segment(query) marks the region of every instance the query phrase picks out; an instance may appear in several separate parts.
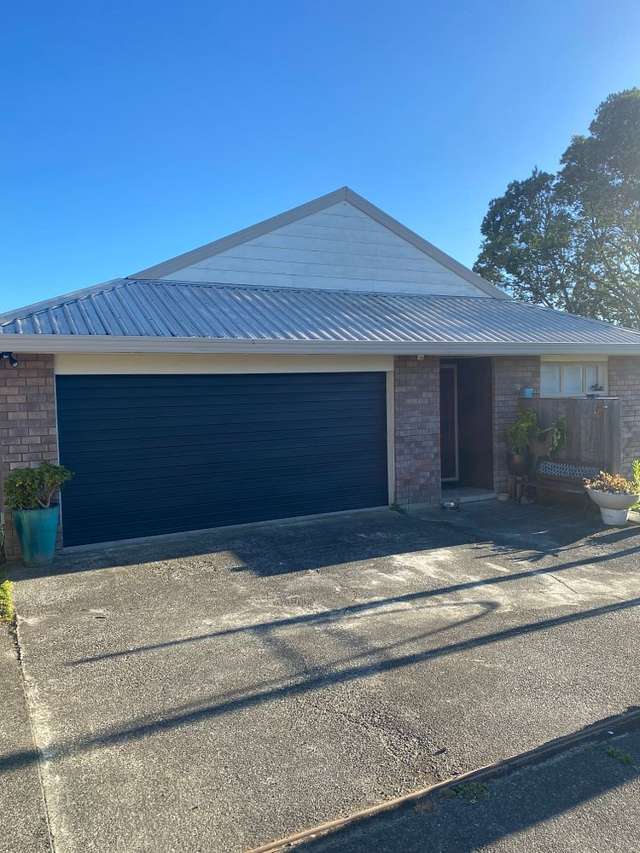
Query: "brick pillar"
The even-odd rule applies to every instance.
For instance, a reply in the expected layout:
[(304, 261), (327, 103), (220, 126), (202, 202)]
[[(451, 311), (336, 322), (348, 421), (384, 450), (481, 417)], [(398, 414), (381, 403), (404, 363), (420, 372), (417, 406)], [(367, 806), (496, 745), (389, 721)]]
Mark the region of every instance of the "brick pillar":
[(0, 505), (5, 513), (5, 552), (8, 560), (19, 556), (19, 546), (10, 515), (5, 509), (1, 488), (7, 473), (17, 467), (35, 467), (42, 461), (58, 462), (55, 398), (54, 360), (52, 355), (17, 355), (19, 363), (16, 368), (11, 368), (6, 360), (0, 360)]
[(622, 473), (629, 477), (631, 473), (631, 462), (635, 459), (640, 457), (640, 357), (616, 357), (609, 357), (608, 364), (608, 392), (610, 396), (619, 398), (621, 402), (621, 441)]
[(432, 357), (398, 356), (394, 362), (394, 383), (395, 405), (394, 419), (395, 439), (395, 502), (402, 506), (433, 504), (439, 500), (441, 489), (440, 458), (440, 399), (439, 357)]
[(514, 422), (518, 414), (519, 390), (524, 387), (533, 387), (538, 394), (540, 385), (540, 357), (509, 357), (494, 357), (493, 362), (493, 453), (494, 489), (498, 492), (507, 491), (508, 475), (506, 463), (507, 448), (504, 434), (507, 427)]

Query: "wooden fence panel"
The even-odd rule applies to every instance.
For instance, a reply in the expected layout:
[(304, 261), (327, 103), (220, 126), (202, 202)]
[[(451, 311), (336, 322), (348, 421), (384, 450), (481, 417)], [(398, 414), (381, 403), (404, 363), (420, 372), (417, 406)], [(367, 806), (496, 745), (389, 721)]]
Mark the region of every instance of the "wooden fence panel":
[(567, 424), (567, 442), (565, 447), (557, 453), (556, 459), (578, 462), (618, 473), (621, 467), (621, 441), (620, 400), (616, 398), (536, 398), (531, 400), (522, 400), (523, 407), (536, 409), (540, 426), (544, 428), (551, 426), (559, 417), (565, 417)]

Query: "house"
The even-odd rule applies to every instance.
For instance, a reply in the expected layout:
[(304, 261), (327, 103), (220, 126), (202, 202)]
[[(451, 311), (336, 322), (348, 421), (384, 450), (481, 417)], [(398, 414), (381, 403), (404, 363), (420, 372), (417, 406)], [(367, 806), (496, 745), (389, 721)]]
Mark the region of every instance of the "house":
[[(596, 384), (623, 404), (622, 448), (625, 464), (640, 453), (640, 333), (601, 322), (516, 302), (349, 189), (343, 188), (254, 226), (137, 273), (0, 315), (0, 349), (7, 353), (0, 366), (0, 477), (12, 468), (58, 458), (76, 473), (64, 494), (62, 514), (63, 543), (68, 546), (264, 520), (388, 505), (423, 505), (439, 501), (443, 482), (492, 492), (506, 489), (504, 430), (516, 415), (520, 388), (531, 387), (546, 395), (583, 395)], [(9, 525), (6, 548), (15, 554), (16, 543)]]

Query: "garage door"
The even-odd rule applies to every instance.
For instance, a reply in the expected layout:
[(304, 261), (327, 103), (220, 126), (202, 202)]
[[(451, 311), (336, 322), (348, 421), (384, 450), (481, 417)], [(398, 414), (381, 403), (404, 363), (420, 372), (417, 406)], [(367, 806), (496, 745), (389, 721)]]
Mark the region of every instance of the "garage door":
[(97, 375), (57, 377), (60, 460), (76, 474), (63, 493), (64, 545), (83, 544), (278, 518), (385, 505), (387, 499), (386, 408), (385, 373), (349, 373), (238, 375)]

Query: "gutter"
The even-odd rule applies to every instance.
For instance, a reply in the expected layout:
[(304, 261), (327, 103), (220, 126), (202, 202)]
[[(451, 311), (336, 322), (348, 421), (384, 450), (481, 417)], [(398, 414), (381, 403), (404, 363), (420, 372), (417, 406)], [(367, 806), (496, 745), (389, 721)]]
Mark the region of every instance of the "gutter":
[(395, 342), (299, 340), (240, 340), (181, 337), (168, 338), (145, 336), (51, 335), (30, 335), (0, 334), (0, 347), (17, 354), (30, 353), (54, 354), (59, 353), (176, 353), (195, 354), (199, 353), (254, 354), (400, 355), (467, 356), (513, 356), (562, 355), (566, 354), (640, 356), (640, 343), (617, 343), (557, 342), (539, 343), (517, 342)]

